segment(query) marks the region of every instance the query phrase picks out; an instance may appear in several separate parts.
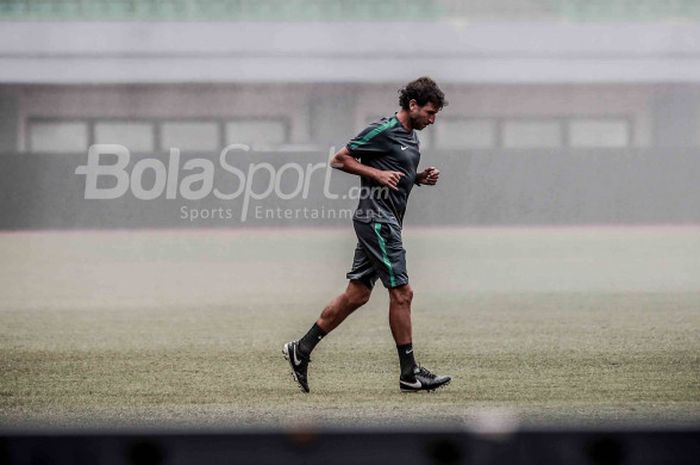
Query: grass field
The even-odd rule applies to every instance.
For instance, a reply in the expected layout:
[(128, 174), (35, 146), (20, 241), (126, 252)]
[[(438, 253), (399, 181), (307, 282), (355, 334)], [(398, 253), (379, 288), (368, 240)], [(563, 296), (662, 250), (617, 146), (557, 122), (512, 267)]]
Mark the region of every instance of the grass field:
[(280, 351), (284, 342), (305, 333), (329, 298), (342, 289), (354, 244), (351, 229), (321, 230), (42, 232), (0, 234), (0, 427), (172, 426), (176, 427), (277, 426), (316, 423), (342, 425), (431, 424), (474, 424), (488, 419), (543, 424), (648, 423), (699, 424), (700, 414), (700, 227), (687, 227), (589, 228), (409, 229), (404, 233), (414, 291), (414, 343), (420, 363), (453, 377), (452, 385), (434, 394), (399, 394), (396, 352), (388, 329), (386, 292), (379, 287), (368, 304), (319, 345), (310, 368), (311, 394), (303, 396), (293, 384)]

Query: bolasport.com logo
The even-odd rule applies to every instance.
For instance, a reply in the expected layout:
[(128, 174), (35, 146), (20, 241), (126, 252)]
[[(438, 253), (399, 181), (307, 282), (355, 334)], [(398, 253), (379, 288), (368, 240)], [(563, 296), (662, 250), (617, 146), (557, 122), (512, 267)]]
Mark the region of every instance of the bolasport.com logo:
[[(95, 144), (89, 147), (87, 163), (76, 168), (74, 173), (85, 177), (84, 198), (88, 200), (114, 200), (130, 195), (141, 201), (150, 202), (158, 199), (187, 201), (189, 205), (181, 205), (178, 209), (179, 218), (184, 221), (194, 222), (200, 220), (264, 220), (351, 219), (354, 210), (346, 206), (335, 208), (326, 205), (331, 201), (386, 197), (390, 194), (387, 187), (364, 188), (357, 185), (351, 187), (344, 193), (331, 192), (331, 178), (333, 170), (329, 162), (301, 163), (290, 161), (273, 164), (269, 162), (241, 161), (236, 156), (250, 151), (250, 147), (244, 144), (231, 144), (222, 149), (217, 159), (203, 158), (189, 158), (183, 162), (179, 148), (171, 148), (166, 161), (156, 158), (141, 158), (132, 165), (130, 149), (120, 144)], [(311, 197), (325, 199), (322, 206), (308, 207), (302, 204)], [(213, 202), (220, 206), (192, 206), (192, 202), (209, 203)], [(285, 202), (295, 203), (296, 207), (284, 207)], [(335, 152), (332, 146), (329, 151), (329, 159)]]

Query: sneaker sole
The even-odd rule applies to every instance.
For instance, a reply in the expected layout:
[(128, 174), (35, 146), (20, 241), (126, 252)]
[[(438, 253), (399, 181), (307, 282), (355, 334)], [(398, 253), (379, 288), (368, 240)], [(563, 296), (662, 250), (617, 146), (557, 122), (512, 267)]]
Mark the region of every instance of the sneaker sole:
[(291, 357), (289, 353), (289, 343), (286, 343), (283, 348), (282, 352), (285, 359), (289, 364), (291, 369), (291, 374), (292, 378), (297, 386), (300, 390), (300, 391), (304, 393), (308, 393), (299, 381), (296, 375)]

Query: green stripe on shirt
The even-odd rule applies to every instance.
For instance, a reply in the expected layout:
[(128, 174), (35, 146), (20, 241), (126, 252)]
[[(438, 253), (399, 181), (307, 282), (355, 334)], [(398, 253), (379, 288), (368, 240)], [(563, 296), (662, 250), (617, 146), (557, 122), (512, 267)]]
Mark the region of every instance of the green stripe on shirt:
[(389, 119), (388, 121), (369, 132), (359, 140), (351, 143), (350, 146), (351, 149), (355, 149), (362, 145), (366, 143), (379, 134), (389, 128), (396, 126), (398, 122), (397, 118), (394, 116)]

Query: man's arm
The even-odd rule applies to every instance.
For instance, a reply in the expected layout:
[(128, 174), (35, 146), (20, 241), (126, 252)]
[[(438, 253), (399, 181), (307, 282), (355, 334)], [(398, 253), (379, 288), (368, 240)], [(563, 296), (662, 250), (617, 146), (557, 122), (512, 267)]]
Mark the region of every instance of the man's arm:
[(398, 171), (380, 170), (363, 164), (353, 157), (349, 152), (346, 146), (337, 152), (331, 160), (331, 167), (338, 169), (342, 171), (371, 179), (383, 186), (387, 186), (394, 190), (398, 190), (397, 186), (404, 173)]

